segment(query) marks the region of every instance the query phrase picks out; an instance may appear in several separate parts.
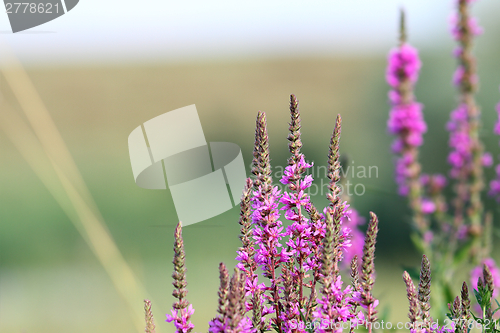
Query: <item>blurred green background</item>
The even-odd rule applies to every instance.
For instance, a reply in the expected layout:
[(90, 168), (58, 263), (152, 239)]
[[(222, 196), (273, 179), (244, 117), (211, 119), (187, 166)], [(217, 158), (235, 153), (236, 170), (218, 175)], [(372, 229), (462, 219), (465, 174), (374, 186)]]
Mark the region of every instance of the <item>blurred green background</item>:
[[(341, 153), (349, 156), (355, 166), (377, 166), (378, 177), (351, 180), (366, 187), (365, 195), (353, 197), (352, 204), (365, 218), (371, 210), (379, 215), (380, 229), (376, 263), (377, 277), (375, 296), (380, 297), (380, 310), (389, 307), (391, 321), (405, 321), (407, 309), (401, 266), (418, 265), (420, 259), (409, 240), (409, 214), (405, 200), (396, 195), (390, 146), (392, 139), (386, 132), (388, 109), (384, 56), (257, 57), (249, 59), (222, 59), (123, 64), (96, 64), (53, 66), (28, 66), (28, 73), (64, 138), (105, 220), (110, 232), (124, 256), (155, 301), (153, 308), (159, 332), (173, 332), (173, 326), (163, 322), (172, 302), (171, 285), (173, 233), (177, 218), (169, 191), (147, 190), (135, 186), (128, 156), (127, 137), (134, 127), (158, 115), (191, 104), (196, 104), (207, 141), (233, 142), (241, 146), (246, 165), (251, 162), (255, 117), (258, 110), (266, 111), (268, 118), (272, 164), (284, 166), (287, 158), (288, 105), (291, 92), (299, 98), (302, 117), (303, 150), (308, 160), (325, 166), (329, 140), (337, 113), (343, 116)], [(126, 306), (118, 295), (105, 272), (67, 217), (6, 136), (0, 132), (1, 167), (0, 172), (0, 332), (136, 332)], [(232, 269), (239, 242), (238, 209), (234, 208), (226, 213), (183, 229), (187, 257), (189, 298), (196, 310), (193, 320), (196, 332), (207, 331), (207, 323), (215, 314), (218, 279), (218, 263), (223, 261)], [(421, 52), (423, 67), (416, 91), (417, 99), (425, 105), (424, 114), (429, 128), (421, 154), (425, 172), (447, 172), (447, 134), (444, 129), (449, 113), (456, 106), (456, 95), (450, 81), (456, 64), (450, 56), (452, 45), (451, 41), (434, 49)], [(493, 108), (499, 99), (500, 69), (499, 24), (495, 14), (484, 12), (481, 22), (486, 32), (477, 42), (478, 67), (481, 85), (478, 98), (483, 114), (484, 142), (495, 158), (498, 154), (498, 138), (491, 133), (497, 115)], [(0, 88), (6, 104), (20, 113), (21, 109), (3, 77)], [(320, 207), (326, 203), (325, 197), (317, 196), (312, 199)], [(496, 212), (497, 206), (488, 199), (488, 207)], [(193, 194), (193, 209), (200, 198)], [(488, 169), (486, 176), (490, 179), (494, 172)]]

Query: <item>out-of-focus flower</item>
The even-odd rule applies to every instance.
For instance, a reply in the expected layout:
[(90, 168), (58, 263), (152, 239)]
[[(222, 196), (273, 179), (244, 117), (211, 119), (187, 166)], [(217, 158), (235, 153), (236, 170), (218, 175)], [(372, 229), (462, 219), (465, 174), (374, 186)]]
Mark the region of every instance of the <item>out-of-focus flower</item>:
[(494, 287), (493, 291), (492, 298), (496, 298), (499, 294), (500, 288), (500, 270), (495, 263), (494, 259), (490, 258), (486, 258), (480, 263), (482, 264), (477, 266), (472, 269), (470, 274), (471, 278), (471, 284), (475, 290), (477, 290), (478, 284), (478, 279), (483, 277), (483, 265), (486, 265), (489, 269), (491, 273), (493, 280), (493, 287)]

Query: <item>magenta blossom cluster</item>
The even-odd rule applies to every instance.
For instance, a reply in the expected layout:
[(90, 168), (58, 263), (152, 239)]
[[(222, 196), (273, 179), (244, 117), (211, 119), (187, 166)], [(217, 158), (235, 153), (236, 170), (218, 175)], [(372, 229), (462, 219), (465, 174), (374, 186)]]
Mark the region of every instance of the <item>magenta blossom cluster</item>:
[(422, 174), (420, 178), (420, 182), (428, 195), (427, 197), (422, 197), (421, 206), (421, 210), (423, 214), (430, 214), (436, 212), (436, 211), (445, 212), (447, 209), (446, 203), (441, 201), (440, 194), (446, 185), (447, 184), (447, 180), (445, 176), (441, 174), (427, 175), (429, 174)]
[(280, 191), (276, 185), (269, 194), (262, 193), (262, 191), (255, 191), (253, 201), (253, 210), (252, 218), (254, 225), (254, 236), (255, 242), (258, 246), (255, 261), (267, 277), (271, 277), (276, 267), (273, 267), (279, 263), (287, 262), (290, 254), (283, 250), (280, 240), (287, 235), (283, 230), (282, 222), (279, 220), (280, 214), (278, 208), (280, 197)]
[[(267, 287), (263, 284), (258, 285), (258, 277), (255, 273), (252, 278), (247, 280), (245, 287), (247, 296), (254, 298), (257, 292), (262, 292), (262, 297), (258, 301), (262, 310), (261, 317), (261, 324), (265, 319), (265, 315), (279, 311), (273, 304), (278, 296), (277, 281), (275, 274), (275, 270), (283, 263), (288, 262), (290, 255), (283, 247), (281, 243), (282, 238), (287, 235), (281, 221), (279, 220), (280, 214), (278, 209), (281, 194), (276, 185), (267, 194), (260, 186), (258, 191), (253, 191), (252, 209), (253, 207), (252, 220), (254, 225), (253, 230), (253, 237), (255, 241), (256, 248), (256, 252), (253, 259), (257, 265), (262, 271), (264, 276), (270, 279), (271, 286)], [(264, 294), (263, 290), (272, 290), (273, 295)], [(247, 312), (255, 306), (247, 303)], [(270, 303), (270, 306), (265, 306), (264, 303)], [(235, 259), (241, 259), (240, 255)]]
[(409, 179), (412, 178), (415, 172), (414, 167), (417, 162), (415, 149), (423, 144), (423, 134), (427, 131), (427, 126), (423, 118), (422, 109), (422, 104), (415, 102), (411, 91), (412, 87), (417, 81), (421, 64), (420, 60), (418, 56), (418, 51), (407, 43), (404, 43), (398, 47), (392, 50), (389, 55), (386, 77), (388, 83), (393, 89), (389, 91), (389, 96), (392, 106), (387, 124), (389, 132), (397, 136), (392, 147), (393, 152), (399, 155), (396, 164), (396, 181), (401, 195), (408, 195), (409, 191)]
[[(355, 308), (356, 301), (361, 302), (360, 292), (354, 292), (351, 286), (349, 285), (343, 289), (343, 283), (339, 275), (329, 288), (329, 293), (318, 299), (318, 305), (312, 316), (320, 322), (340, 323), (347, 322), (351, 322), (352, 325), (361, 324), (365, 321), (364, 314), (360, 311), (356, 313)], [(316, 332), (321, 333), (332, 332), (332, 328), (320, 327)], [(342, 332), (342, 325), (334, 325), (333, 332), (339, 333)]]
[[(454, 12), (450, 17), (451, 34), (455, 41), (460, 42), (464, 37), (464, 29), (461, 25), (460, 19), (458, 13)], [(483, 34), (483, 29), (478, 23), (476, 17), (469, 17), (466, 23), (466, 28), (469, 34), (473, 36), (477, 36)], [(455, 50), (455, 54), (462, 52), (458, 49)], [(470, 4), (474, 1), (467, 1), (468, 4)]]
[(194, 328), (194, 324), (190, 323), (190, 318), (194, 313), (195, 311), (191, 304), (187, 308), (181, 309), (171, 309), (171, 315), (166, 314), (166, 322), (173, 322), (177, 332), (182, 333), (189, 333)]
[(461, 103), (458, 108), (451, 112), (450, 120), (447, 124), (447, 130), (450, 131), (450, 135), (449, 144), (451, 148), (451, 151), (448, 157), (448, 161), (452, 168), (450, 172), (451, 177), (458, 178), (461, 172), (469, 173), (473, 163), (472, 146), (473, 142), (469, 134), (470, 130), (467, 110), (467, 106)]
[[(305, 211), (310, 210), (312, 205), (306, 190), (312, 185), (313, 179), (311, 175), (304, 175), (306, 170), (314, 165), (306, 162), (303, 154), (298, 154), (291, 165), (287, 166), (280, 181), (283, 185), (288, 185), (290, 191), (284, 192), (280, 201), (283, 205), (281, 209), (285, 211), (284, 217), (293, 223), (287, 229), (288, 240), (286, 244), (290, 250), (289, 254), (291, 258), (295, 258), (295, 264), (291, 260), (290, 264), (294, 264), (290, 273), (292, 281), (300, 285), (304, 283), (305, 277), (309, 272), (319, 278), (317, 274), (321, 266), (320, 258), (321, 242), (325, 235), (325, 220), (326, 208), (317, 221), (312, 221), (304, 216)], [(299, 298), (293, 302), (289, 306), (282, 314), (281, 318), (285, 326), (294, 320), (302, 318), (307, 313), (305, 308), (300, 309), (301, 298), (304, 296), (299, 291)], [(350, 253), (351, 241), (351, 228), (342, 225), (340, 237), (341, 249), (339, 256), (343, 253)], [(343, 204), (342, 221), (349, 220), (350, 210), (348, 210), (349, 205)], [(347, 301), (337, 300), (337, 306), (342, 307)], [(346, 289), (345, 298), (350, 295), (350, 289)], [(361, 255), (363, 245), (361, 242)], [(337, 259), (342, 261), (342, 256)], [(338, 284), (343, 282), (339, 279)], [(356, 227), (355, 223), (352, 227)]]
[[(410, 83), (414, 84), (418, 79), (421, 63), (418, 56), (418, 52), (415, 48), (405, 42), (399, 47), (392, 50), (389, 55), (389, 65), (386, 74), (386, 78), (389, 85), (396, 89), (400, 86), (403, 80), (407, 79)], [(393, 103), (401, 103), (401, 96), (395, 91), (389, 94), (390, 98)]]
[[(450, 121), (448, 122), (446, 127), (450, 134), (449, 144), (451, 148), (451, 151), (448, 157), (448, 161), (452, 168), (450, 174), (452, 178), (456, 178), (460, 177), (462, 173), (469, 174), (473, 167), (473, 151), (474, 143), (470, 135), (470, 125), (467, 106), (464, 104), (460, 104), (457, 108), (451, 112)], [(491, 166), (493, 162), (491, 154), (485, 152), (482, 156), (481, 161), (483, 166), (487, 167)]]
[(251, 333), (257, 333), (252, 327), (252, 322), (250, 318), (244, 317), (241, 319), (236, 327), (231, 327), (231, 323), (229, 318), (221, 318), (220, 316), (209, 322), (209, 333), (224, 333), (228, 332)]

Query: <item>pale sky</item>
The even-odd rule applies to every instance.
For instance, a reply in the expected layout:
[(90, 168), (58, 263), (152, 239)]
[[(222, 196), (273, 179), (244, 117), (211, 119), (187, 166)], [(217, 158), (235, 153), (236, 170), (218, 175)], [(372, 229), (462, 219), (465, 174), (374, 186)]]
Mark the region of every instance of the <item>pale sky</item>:
[[(407, 11), (409, 36), (411, 43), (422, 49), (433, 49), (452, 42), (448, 36), (448, 22), (454, 0), (310, 0), (297, 1), (289, 0), (235, 0), (231, 1), (215, 0), (180, 0), (176, 1), (156, 0), (80, 0), (79, 4), (71, 11), (56, 20), (20, 33), (12, 34), (6, 12), (0, 13), (0, 38), (5, 38), (20, 58), (27, 63), (48, 63), (153, 61), (216, 58), (249, 58), (257, 56), (344, 55), (360, 56), (386, 53), (396, 40), (399, 8), (403, 6)], [(499, 1), (480, 0), (474, 5), (476, 13), (491, 13), (493, 9), (500, 10)]]

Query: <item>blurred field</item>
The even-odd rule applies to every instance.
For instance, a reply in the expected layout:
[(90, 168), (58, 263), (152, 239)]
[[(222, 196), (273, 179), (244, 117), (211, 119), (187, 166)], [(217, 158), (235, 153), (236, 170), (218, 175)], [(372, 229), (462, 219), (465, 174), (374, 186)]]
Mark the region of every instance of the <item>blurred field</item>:
[[(272, 164), (284, 166), (287, 156), (288, 97), (292, 92), (299, 98), (302, 115), (304, 151), (308, 159), (320, 165), (325, 165), (329, 139), (336, 113), (342, 114), (344, 121), (341, 151), (348, 154), (356, 166), (377, 166), (378, 177), (353, 180), (366, 186), (366, 194), (353, 198), (353, 204), (366, 217), (370, 209), (378, 214), (381, 221), (380, 244), (377, 254), (378, 278), (376, 293), (381, 299), (381, 309), (390, 304), (392, 321), (405, 321), (406, 305), (400, 266), (417, 264), (419, 259), (409, 243), (408, 213), (403, 200), (394, 194), (392, 158), (389, 149), (391, 140), (385, 128), (388, 111), (384, 78), (385, 59), (319, 59), (280, 59), (226, 62), (187, 63), (132, 66), (28, 69), (30, 76), (59, 128), (103, 215), (110, 231), (126, 259), (158, 303), (152, 305), (159, 332), (173, 332), (172, 326), (163, 322), (172, 301), (170, 280), (173, 231), (177, 220), (169, 191), (144, 190), (134, 184), (128, 154), (127, 137), (134, 128), (157, 115), (191, 104), (196, 104), (207, 141), (225, 141), (237, 143), (242, 149), (246, 164), (250, 164), (255, 116), (259, 109), (268, 113)], [(0, 132), (1, 167), (0, 172), (0, 327), (1, 333), (28, 332), (135, 332), (129, 314), (105, 273), (68, 219), (7, 138)], [(232, 269), (238, 242), (238, 210), (234, 209), (215, 218), (184, 229), (187, 256), (189, 291), (188, 298), (197, 309), (193, 319), (198, 332), (207, 330), (206, 323), (215, 313), (219, 261), (225, 261)], [(455, 64), (446, 57), (424, 56), (424, 68), (417, 92), (417, 98), (425, 104), (425, 116), (430, 128), (422, 154), (427, 172), (446, 172), (447, 136), (443, 129), (449, 112), (455, 105), (451, 77)], [(497, 101), (500, 70), (493, 62), (500, 54), (489, 54), (482, 61), (480, 69), (482, 88), (479, 98), (484, 113), (485, 139), (489, 150), (498, 152), (497, 139), (491, 135), (495, 113), (492, 108)], [(19, 106), (2, 78), (1, 90), (7, 104), (19, 112)], [(326, 199), (316, 196), (313, 200), (321, 206)], [(193, 210), (202, 198), (193, 197)]]

